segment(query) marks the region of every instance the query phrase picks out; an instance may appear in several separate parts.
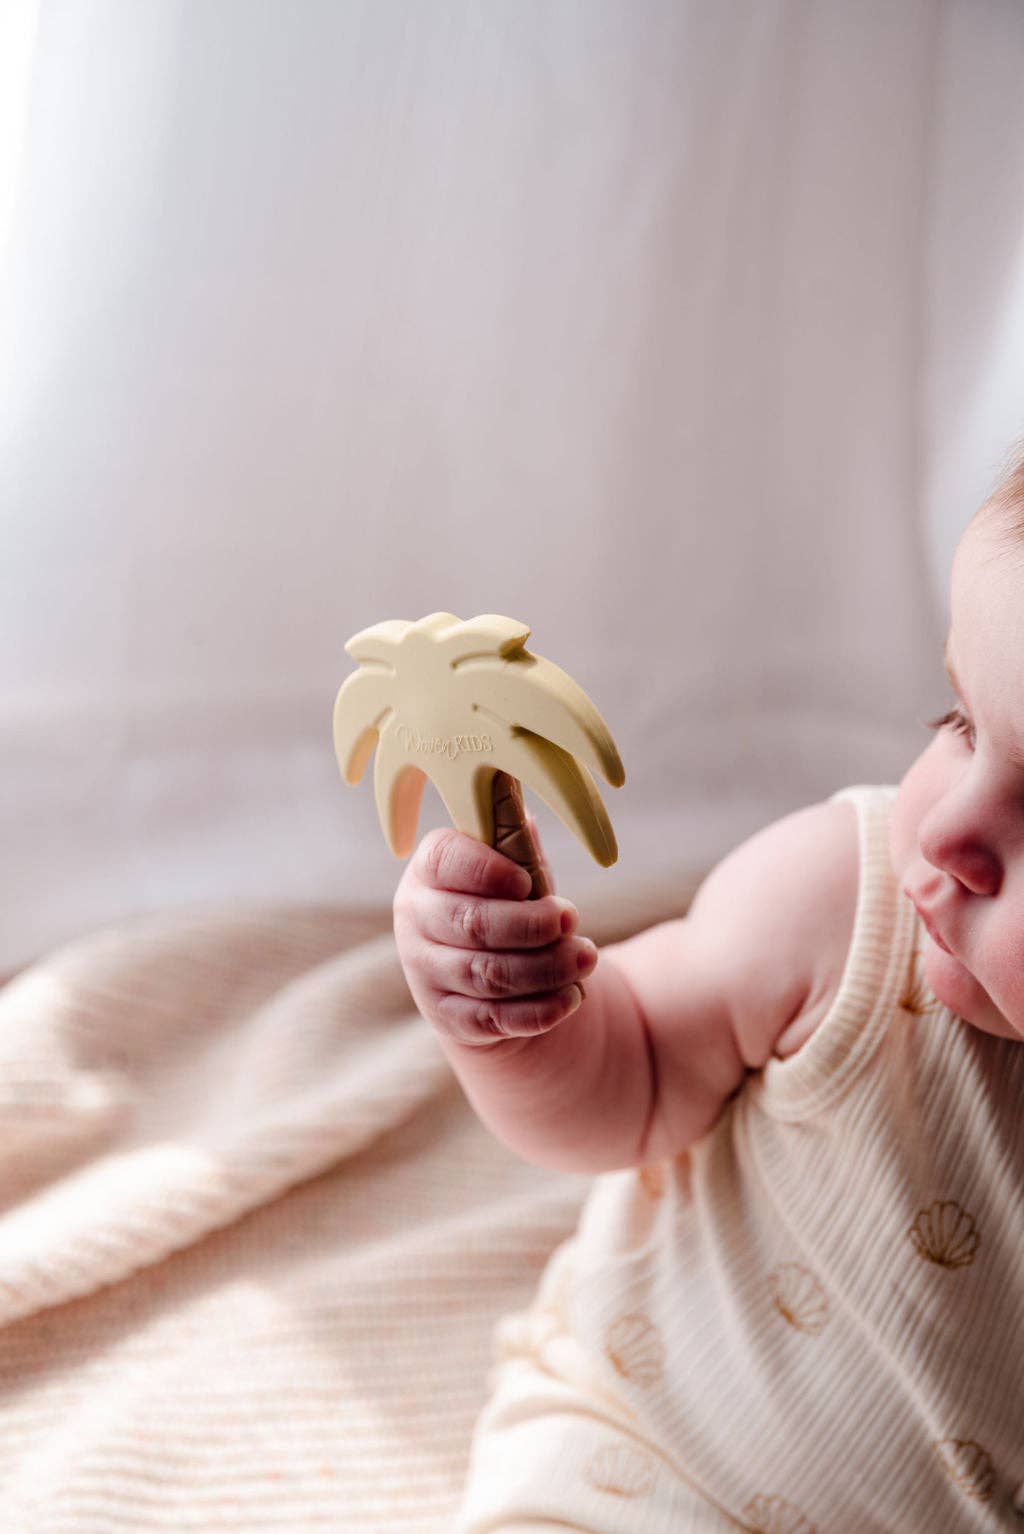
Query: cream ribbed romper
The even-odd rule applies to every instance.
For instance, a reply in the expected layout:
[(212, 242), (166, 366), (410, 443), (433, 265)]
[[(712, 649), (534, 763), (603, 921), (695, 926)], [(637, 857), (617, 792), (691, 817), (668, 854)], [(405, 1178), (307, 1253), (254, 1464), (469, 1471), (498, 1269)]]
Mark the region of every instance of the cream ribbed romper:
[(935, 1000), (919, 977), (924, 930), (890, 870), (887, 830), (893, 787), (859, 786), (833, 796), (853, 801), (859, 824), (860, 879), (854, 930), (838, 993), (815, 1033), (795, 1054), (751, 1075), (711, 1132), (675, 1161), (596, 1177), (574, 1236), (553, 1253), (530, 1311), (502, 1320), (491, 1396), (478, 1424), (458, 1534), (676, 1534), (743, 1529), (770, 1534), (938, 1534), (1024, 1528), (1013, 1506), (1024, 1476), (1024, 1045), (973, 1030)]

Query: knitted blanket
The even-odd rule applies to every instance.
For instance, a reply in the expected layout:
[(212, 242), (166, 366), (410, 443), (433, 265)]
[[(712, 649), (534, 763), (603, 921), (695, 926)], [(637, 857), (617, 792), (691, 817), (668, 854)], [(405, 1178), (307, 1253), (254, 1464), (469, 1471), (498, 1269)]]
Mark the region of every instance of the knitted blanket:
[[(591, 1179), (538, 1169), (505, 1150), (475, 1118), (430, 1028), (414, 1009), (397, 957), (388, 912), (234, 906), (136, 918), (56, 951), (9, 981), (0, 993), (0, 1524), (21, 1534), (142, 1534), (149, 1530), (290, 1534), (317, 1528), (372, 1534), (442, 1534), (459, 1503), (474, 1421), (486, 1397), (496, 1321), (527, 1303), (550, 1253), (572, 1230)], [(582, 929), (604, 943), (686, 909), (694, 880), (615, 904), (581, 907)]]

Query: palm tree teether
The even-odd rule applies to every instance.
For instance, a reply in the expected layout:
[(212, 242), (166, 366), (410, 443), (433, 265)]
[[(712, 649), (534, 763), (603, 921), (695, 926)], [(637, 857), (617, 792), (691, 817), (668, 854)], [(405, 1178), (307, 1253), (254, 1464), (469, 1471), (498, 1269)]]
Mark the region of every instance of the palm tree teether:
[(488, 613), (466, 621), (440, 611), (418, 621), (386, 620), (358, 632), (344, 646), (360, 666), (341, 686), (334, 707), (334, 744), (342, 776), (351, 784), (358, 783), (375, 748), (374, 785), (378, 814), (390, 850), (400, 858), (413, 851), (425, 778), (432, 779), (456, 828), (496, 847), (528, 869), (534, 881), (530, 899), (550, 892), (527, 824), (519, 784), (527, 783), (587, 848), (598, 863), (609, 867), (617, 858), (616, 838), (589, 769), (598, 770), (613, 787), (624, 783), (624, 771), (613, 740), (598, 710), (569, 674), (524, 647), (530, 627), (507, 617)]

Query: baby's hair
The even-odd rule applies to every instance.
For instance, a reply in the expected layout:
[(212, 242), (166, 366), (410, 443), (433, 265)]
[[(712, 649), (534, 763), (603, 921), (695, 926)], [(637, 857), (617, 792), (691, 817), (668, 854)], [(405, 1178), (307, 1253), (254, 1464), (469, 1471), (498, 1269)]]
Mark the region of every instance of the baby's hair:
[(1024, 438), (1017, 442), (1006, 456), (995, 487), (975, 515), (986, 523), (993, 522), (1001, 541), (1020, 549), (1024, 544)]

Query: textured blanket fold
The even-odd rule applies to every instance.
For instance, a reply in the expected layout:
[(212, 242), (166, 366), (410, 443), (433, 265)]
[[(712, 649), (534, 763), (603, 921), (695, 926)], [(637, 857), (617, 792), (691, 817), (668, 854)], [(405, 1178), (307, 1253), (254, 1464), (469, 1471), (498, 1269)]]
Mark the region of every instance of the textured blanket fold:
[[(474, 1117), (429, 1027), (413, 1009), (385, 913), (290, 907), (202, 910), (140, 918), (63, 948), (12, 979), (0, 993), (0, 1526), (29, 1534), (110, 1534), (150, 1530), (358, 1530), (362, 1534), (438, 1534), (449, 1527), (461, 1492), (473, 1424), (486, 1396), (493, 1330), (501, 1315), (525, 1304), (552, 1249), (571, 1232), (590, 1179), (547, 1172), (513, 1157)], [(685, 880), (616, 909), (584, 911), (585, 929), (601, 943), (685, 909), (690, 891)]]

